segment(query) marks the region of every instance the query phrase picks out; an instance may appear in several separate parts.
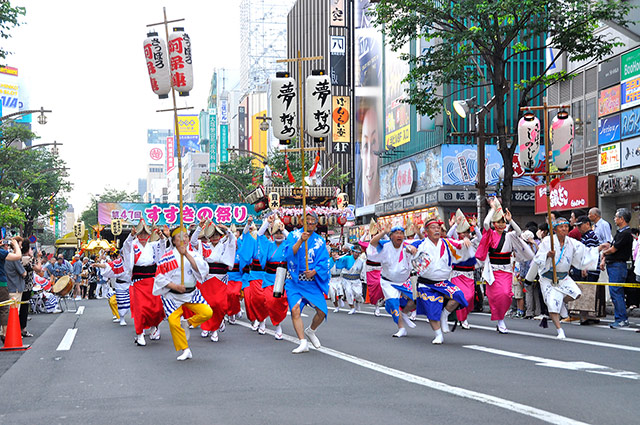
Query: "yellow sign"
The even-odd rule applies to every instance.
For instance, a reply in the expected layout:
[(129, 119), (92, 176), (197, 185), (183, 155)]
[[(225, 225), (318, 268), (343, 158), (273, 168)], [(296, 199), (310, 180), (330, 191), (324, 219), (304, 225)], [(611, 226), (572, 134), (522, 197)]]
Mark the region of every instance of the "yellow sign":
[(199, 115), (179, 115), (178, 120), (179, 132), (180, 136), (185, 136), (192, 135), (199, 136)]
[(397, 147), (409, 142), (410, 140), (410, 126), (406, 126), (393, 132), (386, 135), (385, 140), (385, 145), (386, 149), (393, 147)]
[(332, 100), (333, 106), (332, 118), (333, 120), (332, 139), (334, 143), (351, 143), (350, 126), (351, 117), (350, 98), (347, 96), (333, 96)]
[[(251, 151), (263, 156), (266, 157), (268, 152), (267, 141), (267, 131), (260, 130), (260, 125), (263, 121), (257, 117), (266, 116), (267, 112), (268, 111), (264, 110), (259, 112), (252, 116), (251, 133), (251, 138), (250, 149)], [(254, 165), (257, 167), (262, 167), (262, 160), (258, 159), (254, 159)]]

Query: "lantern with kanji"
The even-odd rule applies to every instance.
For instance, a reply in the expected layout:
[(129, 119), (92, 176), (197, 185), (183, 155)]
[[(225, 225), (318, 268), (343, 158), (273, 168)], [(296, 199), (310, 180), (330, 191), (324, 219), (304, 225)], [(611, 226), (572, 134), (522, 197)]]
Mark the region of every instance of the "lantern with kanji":
[(184, 28), (174, 28), (172, 33), (169, 36), (168, 44), (172, 86), (179, 92), (180, 96), (187, 96), (193, 87), (192, 51), (190, 37), (184, 32)]
[(291, 216), (286, 215), (282, 217), (282, 222), (287, 226), (291, 224)]
[(518, 124), (518, 139), (520, 148), (519, 161), (522, 166), (526, 171), (530, 171), (534, 169), (538, 162), (538, 155), (540, 147), (540, 121), (533, 113), (527, 112), (520, 120)]
[(348, 195), (345, 193), (339, 193), (336, 199), (338, 209), (343, 210), (347, 207), (348, 203)]
[(272, 211), (276, 211), (279, 208), (280, 204), (280, 197), (278, 193), (276, 192), (272, 192), (268, 194), (269, 207)]
[(328, 137), (331, 131), (332, 115), (332, 106), (331, 83), (329, 77), (321, 70), (313, 70), (312, 75), (307, 77), (305, 89), (305, 107), (306, 129), (308, 134), (315, 138), (316, 142), (324, 142)]
[(572, 159), (572, 147), (574, 139), (574, 122), (571, 116), (565, 111), (560, 111), (553, 119), (551, 123), (550, 136), (551, 159), (556, 167), (561, 171), (565, 171), (570, 167)]
[(271, 100), (272, 122), (272, 131), (274, 136), (279, 140), (281, 145), (287, 145), (291, 143), (291, 139), (296, 135), (298, 125), (297, 108), (297, 93), (295, 80), (289, 77), (289, 72), (276, 72), (276, 78), (271, 80)]
[(157, 32), (149, 32), (143, 43), (145, 59), (150, 80), (152, 91), (162, 99), (167, 98), (171, 88), (171, 76), (168, 58), (167, 57), (167, 48), (164, 40), (158, 36)]
[(73, 226), (74, 236), (75, 236), (77, 240), (77, 244), (78, 250), (81, 246), (82, 241), (82, 238), (84, 236), (85, 230), (85, 225), (83, 221), (82, 221), (75, 223)]

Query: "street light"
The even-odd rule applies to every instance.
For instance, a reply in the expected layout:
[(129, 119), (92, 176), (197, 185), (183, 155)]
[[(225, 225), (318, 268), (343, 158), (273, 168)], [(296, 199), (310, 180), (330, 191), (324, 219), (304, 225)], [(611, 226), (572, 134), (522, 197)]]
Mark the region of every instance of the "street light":
[(262, 131), (268, 131), (269, 129), (269, 122), (267, 122), (273, 118), (269, 117), (267, 117), (264, 113), (263, 116), (259, 117), (257, 117), (255, 118), (263, 121), (259, 124), (259, 129)]
[(453, 102), (453, 108), (458, 115), (462, 118), (466, 118), (470, 111), (476, 108), (477, 104), (476, 97), (472, 97), (472, 98), (464, 100), (457, 100)]

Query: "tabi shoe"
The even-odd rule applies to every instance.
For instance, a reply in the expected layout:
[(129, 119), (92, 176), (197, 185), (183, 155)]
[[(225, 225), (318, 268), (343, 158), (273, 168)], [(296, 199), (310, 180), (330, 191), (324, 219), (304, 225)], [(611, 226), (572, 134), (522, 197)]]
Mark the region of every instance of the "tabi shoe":
[(361, 311), (361, 304), (360, 302), (357, 302), (355, 303), (356, 311)]
[(448, 321), (447, 322), (450, 312), (443, 308), (440, 319), (441, 329), (443, 333), (449, 333), (450, 331)]
[(407, 334), (407, 332), (405, 328), (400, 328), (396, 333), (392, 335), (392, 337), (401, 338), (401, 337), (405, 337)]
[(112, 322), (116, 323), (117, 322), (120, 320), (118, 317), (114, 316), (112, 318)]
[(178, 362), (179, 361), (182, 361), (190, 359), (192, 359), (192, 353), (190, 349), (188, 348), (186, 349), (185, 349), (181, 355), (177, 357)]
[(231, 315), (229, 318), (229, 324), (234, 325), (236, 324), (236, 315)]
[(218, 330), (220, 332), (224, 332), (226, 329), (226, 325), (224, 321), (224, 319), (221, 323), (221, 324)]
[(353, 309), (352, 307), (348, 313), (346, 314), (351, 315), (352, 315), (356, 313), (356, 309), (354, 306)]
[(470, 326), (467, 320), (464, 320), (461, 324), (461, 328), (466, 330), (470, 329)]
[(316, 335), (316, 331), (311, 329), (312, 328), (308, 327), (304, 330), (304, 333), (315, 348), (317, 349), (321, 348), (321, 344), (317, 336)]
[(339, 305), (338, 307), (335, 307), (333, 311), (333, 313), (338, 313), (340, 309)]
[(276, 340), (282, 340), (283, 338), (283, 334), (281, 326), (282, 325), (278, 325), (276, 328), (275, 332), (274, 337)]
[(379, 305), (378, 307), (377, 305), (374, 312), (374, 316), (379, 317), (381, 316), (380, 309)]
[(34, 337), (32, 336), (34, 335), (29, 332), (25, 330), (25, 331), (22, 332), (22, 336), (23, 338), (26, 337)]
[(417, 310), (413, 310), (410, 314), (409, 317), (411, 321), (416, 320), (417, 314)]
[(127, 324), (123, 316), (119, 321), (119, 325), (122, 326), (126, 326)]
[(214, 331), (212, 332), (211, 333), (211, 338), (210, 338), (212, 342), (218, 342), (219, 340), (219, 338), (218, 331)]
[[(160, 340), (161, 337), (159, 328), (155, 327), (151, 327), (152, 330), (150, 338), (152, 340)], [(189, 337), (189, 332), (187, 332), (187, 340)], [(188, 326), (188, 322), (186, 320), (187, 324)], [(187, 325), (187, 329), (188, 331), (188, 327)]]
[(309, 352), (309, 348), (308, 343), (306, 339), (301, 339), (300, 342), (299, 346), (292, 350), (292, 353), (295, 354), (305, 353)]
[(137, 335), (135, 339), (134, 340), (135, 344), (139, 346), (146, 346), (146, 342), (144, 337), (144, 333)]
[[(190, 338), (190, 334), (191, 334), (188, 320), (181, 319), (181, 326), (185, 332), (187, 342)], [(153, 333), (152, 335), (152, 340), (153, 338)]]
[(339, 305), (340, 307), (344, 307), (345, 305), (343, 300), (341, 299), (339, 299)]
[(443, 344), (444, 338), (443, 339), (443, 334), (440, 333), (435, 336), (431, 343), (434, 344), (439, 345)]
[(255, 331), (258, 329), (260, 322), (257, 320), (255, 320), (251, 326), (251, 328), (254, 332)]
[(566, 339), (566, 337), (563, 329), (557, 329), (557, 334), (556, 339), (562, 340)]
[(261, 321), (258, 328), (258, 334), (263, 335), (267, 334), (266, 333), (266, 325), (265, 321)]
[(202, 339), (203, 338), (207, 338), (209, 335), (209, 331), (203, 330), (200, 335)]
[(401, 312), (401, 317), (406, 325), (410, 328), (416, 328), (416, 324), (411, 321), (409, 316), (403, 312)]
[(499, 332), (501, 334), (508, 334), (508, 328), (505, 327), (507, 326), (503, 326), (497, 325), (496, 328), (497, 332)]
[(235, 319), (241, 319), (243, 317), (243, 313), (241, 309), (235, 316)]

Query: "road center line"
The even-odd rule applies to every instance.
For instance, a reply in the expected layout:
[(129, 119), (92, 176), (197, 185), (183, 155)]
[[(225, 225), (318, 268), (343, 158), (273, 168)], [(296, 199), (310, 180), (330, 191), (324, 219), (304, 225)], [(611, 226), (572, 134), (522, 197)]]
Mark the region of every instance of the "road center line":
[[(311, 349), (354, 364), (404, 381), (440, 391), (456, 396), (465, 398), (491, 405), (554, 424), (586, 424), (582, 422), (550, 412), (530, 406), (482, 393), (457, 387), (392, 368), (345, 353), (325, 347), (317, 349), (311, 348)], [(283, 333), (283, 339), (295, 344), (300, 343), (298, 339)], [(236, 322), (247, 328), (251, 328), (250, 324), (243, 322)], [(270, 335), (274, 335), (274, 331), (266, 330)]]
[(59, 345), (58, 344), (57, 351), (69, 351), (74, 341), (76, 334), (78, 330), (77, 328), (72, 328), (74, 329), (68, 329)]
[(86, 306), (79, 306), (76, 312), (76, 315), (82, 315), (84, 311), (85, 307)]

